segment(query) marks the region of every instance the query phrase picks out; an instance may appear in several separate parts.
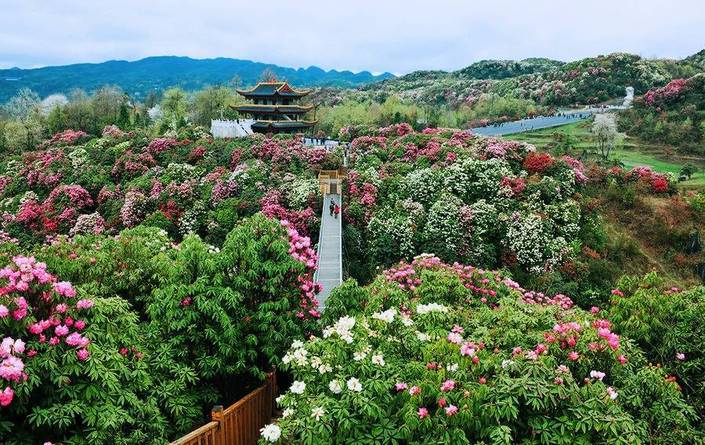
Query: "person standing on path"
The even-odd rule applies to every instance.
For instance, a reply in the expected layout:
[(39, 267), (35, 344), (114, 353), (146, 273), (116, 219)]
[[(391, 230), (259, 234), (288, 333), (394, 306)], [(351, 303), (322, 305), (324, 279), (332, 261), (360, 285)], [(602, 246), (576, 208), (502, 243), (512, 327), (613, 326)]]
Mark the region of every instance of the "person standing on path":
[(329, 206), (330, 216), (333, 216), (334, 214), (335, 209), (337, 206), (334, 200), (332, 200), (332, 198)]
[(340, 212), (340, 206), (339, 206), (336, 204), (334, 208), (334, 215), (335, 219), (337, 219)]

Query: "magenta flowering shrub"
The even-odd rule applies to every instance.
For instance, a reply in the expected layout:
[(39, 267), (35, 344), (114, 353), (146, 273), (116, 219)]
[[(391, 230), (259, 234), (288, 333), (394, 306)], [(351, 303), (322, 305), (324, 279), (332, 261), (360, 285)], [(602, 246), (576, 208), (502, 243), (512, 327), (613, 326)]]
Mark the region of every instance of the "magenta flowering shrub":
[(80, 130), (76, 131), (69, 129), (62, 132), (56, 134), (42, 144), (44, 146), (72, 145), (79, 140), (89, 135), (85, 132)]
[[(205, 137), (195, 140), (173, 137), (151, 138), (140, 132), (125, 133), (112, 126), (107, 126), (102, 137), (88, 140), (80, 146), (45, 144), (41, 150), (24, 152), (20, 158), (7, 152), (0, 156), (0, 162), (5, 164), (0, 181), (0, 195), (6, 204), (0, 228), (25, 245), (40, 243), (49, 235), (69, 234), (81, 216), (96, 213), (104, 220), (103, 229), (110, 234), (141, 224), (163, 228), (178, 240), (186, 233), (196, 232), (213, 244), (220, 244), (236, 222), (261, 210), (276, 218), (290, 220), (302, 233), (315, 235), (320, 211), (317, 197), (307, 191), (321, 168), (336, 169), (341, 163), (341, 153), (329, 151), (321, 147), (307, 147), (294, 137), (267, 138), (263, 136), (233, 140), (216, 140)], [(270, 192), (281, 193), (281, 198), (271, 199), (271, 206), (257, 204)]]
[(179, 144), (179, 141), (173, 138), (157, 138), (152, 140), (147, 147), (147, 150), (150, 154), (155, 155), (165, 152), (171, 148)]
[(644, 102), (649, 106), (657, 106), (661, 103), (676, 98), (684, 92), (688, 85), (688, 80), (680, 78), (681, 79), (675, 79), (671, 81), (663, 87), (655, 88), (648, 91), (643, 95)]
[[(449, 266), (430, 256), (416, 258), (414, 265), (403, 265), (386, 272), (366, 288), (367, 300), (324, 327), (322, 337), (295, 339), (281, 361), (294, 377), (289, 390), (277, 400), (283, 411), (276, 425), (263, 427), (260, 443), (479, 443), (606, 443), (613, 442), (670, 444), (691, 443), (696, 431), (697, 417), (662, 369), (647, 364), (630, 341), (614, 333), (603, 313), (594, 314), (534, 296), (530, 303), (515, 284), (498, 274), (474, 281), (476, 287), (498, 293), (494, 305), (479, 304), (469, 307), (468, 301), (476, 300), (478, 292), (463, 284), (465, 272), (478, 278), (484, 274), (468, 266)], [(332, 305), (359, 291), (344, 285), (329, 298)]]
[(290, 246), (288, 251), (293, 258), (306, 266), (305, 272), (297, 277), (297, 281), (301, 284), (299, 287), (302, 293), (300, 304), (300, 310), (295, 314), (299, 318), (319, 318), (318, 303), (316, 296), (322, 289), (321, 284), (313, 281), (313, 276), (318, 266), (318, 255), (312, 247), (310, 238), (301, 235), (288, 221), (284, 220), (280, 224), (286, 228)]
[(0, 270), (0, 278), (3, 282), (0, 299), (0, 321), (5, 327), (5, 337), (0, 348), (3, 360), (0, 366), (0, 375), (8, 386), (4, 387), (2, 406), (9, 406), (16, 392), (20, 398), (30, 399), (32, 386), (30, 376), (35, 382), (41, 380), (41, 365), (36, 371), (39, 375), (33, 377), (34, 362), (46, 360), (45, 355), (55, 355), (58, 350), (61, 355), (72, 355), (79, 361), (86, 361), (90, 356), (89, 348), (90, 340), (82, 334), (87, 324), (82, 318), (93, 305), (91, 299), (76, 299), (77, 293), (69, 282), (58, 281), (56, 277), (46, 271), (46, 264), (37, 261), (32, 257), (13, 257), (13, 264)]

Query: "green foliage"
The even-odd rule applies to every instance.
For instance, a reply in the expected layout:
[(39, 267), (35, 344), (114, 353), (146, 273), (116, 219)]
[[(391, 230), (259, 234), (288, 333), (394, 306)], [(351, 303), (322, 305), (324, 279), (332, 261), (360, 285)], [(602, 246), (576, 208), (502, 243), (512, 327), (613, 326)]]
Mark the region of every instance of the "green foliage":
[[(294, 343), (283, 360), (294, 375), (294, 384), (280, 400), (285, 415), (277, 422), (283, 433), (279, 443), (410, 443), (499, 443), (539, 443), (562, 444), (622, 443), (663, 444), (697, 443), (696, 417), (673, 383), (665, 380), (663, 369), (645, 365), (639, 350), (623, 337), (617, 350), (599, 347), (604, 340), (598, 333), (596, 317), (579, 310), (523, 303), (520, 294), (496, 280), (481, 281), (482, 272), (467, 272), (480, 287), (497, 291), (498, 307), (485, 304), (448, 269), (414, 267), (420, 282), (413, 290), (403, 290), (382, 275), (368, 288), (370, 301), (327, 325), (322, 337)], [(558, 335), (554, 325), (574, 320), (581, 329), (572, 334), (576, 346), (562, 346), (548, 337)], [(348, 284), (338, 297), (351, 296), (356, 299), (360, 291)], [(570, 350), (580, 353), (577, 361), (566, 358)], [(616, 354), (626, 354), (629, 361), (621, 365)], [(459, 337), (459, 344), (450, 341), (452, 333)], [(547, 351), (534, 354), (541, 343)], [(601, 378), (593, 370), (605, 372)]]
[(705, 369), (705, 331), (701, 320), (705, 317), (705, 288), (699, 287), (687, 291), (673, 290), (663, 291), (656, 276), (652, 275), (639, 280), (634, 278), (621, 280), (619, 287), (625, 292), (625, 297), (617, 296), (613, 297), (610, 313), (617, 329), (633, 338), (644, 350), (649, 360), (662, 366), (666, 373), (676, 376), (676, 380), (689, 400), (702, 416), (705, 412), (705, 380), (703, 376)]

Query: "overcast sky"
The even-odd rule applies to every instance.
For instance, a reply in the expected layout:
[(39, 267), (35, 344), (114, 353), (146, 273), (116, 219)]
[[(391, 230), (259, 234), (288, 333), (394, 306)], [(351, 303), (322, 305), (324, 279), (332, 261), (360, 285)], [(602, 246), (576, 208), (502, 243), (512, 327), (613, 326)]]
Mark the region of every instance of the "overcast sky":
[(184, 55), (196, 58), (227, 57), (246, 59), (295, 67), (319, 66), (325, 69), (404, 73), (420, 69), (458, 69), (478, 60), (492, 58), (548, 57), (567, 61), (616, 51), (636, 53), (646, 57), (681, 58), (705, 48), (705, 0), (483, 0), (288, 0), (196, 0), (0, 0), (0, 68), (42, 66), (116, 59), (133, 60), (156, 55)]

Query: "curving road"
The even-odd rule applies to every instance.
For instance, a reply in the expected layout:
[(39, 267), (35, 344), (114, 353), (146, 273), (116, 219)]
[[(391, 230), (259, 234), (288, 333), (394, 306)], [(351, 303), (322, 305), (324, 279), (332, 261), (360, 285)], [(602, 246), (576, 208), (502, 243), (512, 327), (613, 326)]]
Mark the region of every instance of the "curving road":
[(567, 113), (560, 115), (540, 117), (529, 119), (525, 119), (503, 123), (495, 126), (478, 127), (471, 129), (473, 133), (484, 136), (500, 136), (547, 128), (563, 125), (587, 119), (592, 116), (593, 111), (580, 111), (582, 112)]

